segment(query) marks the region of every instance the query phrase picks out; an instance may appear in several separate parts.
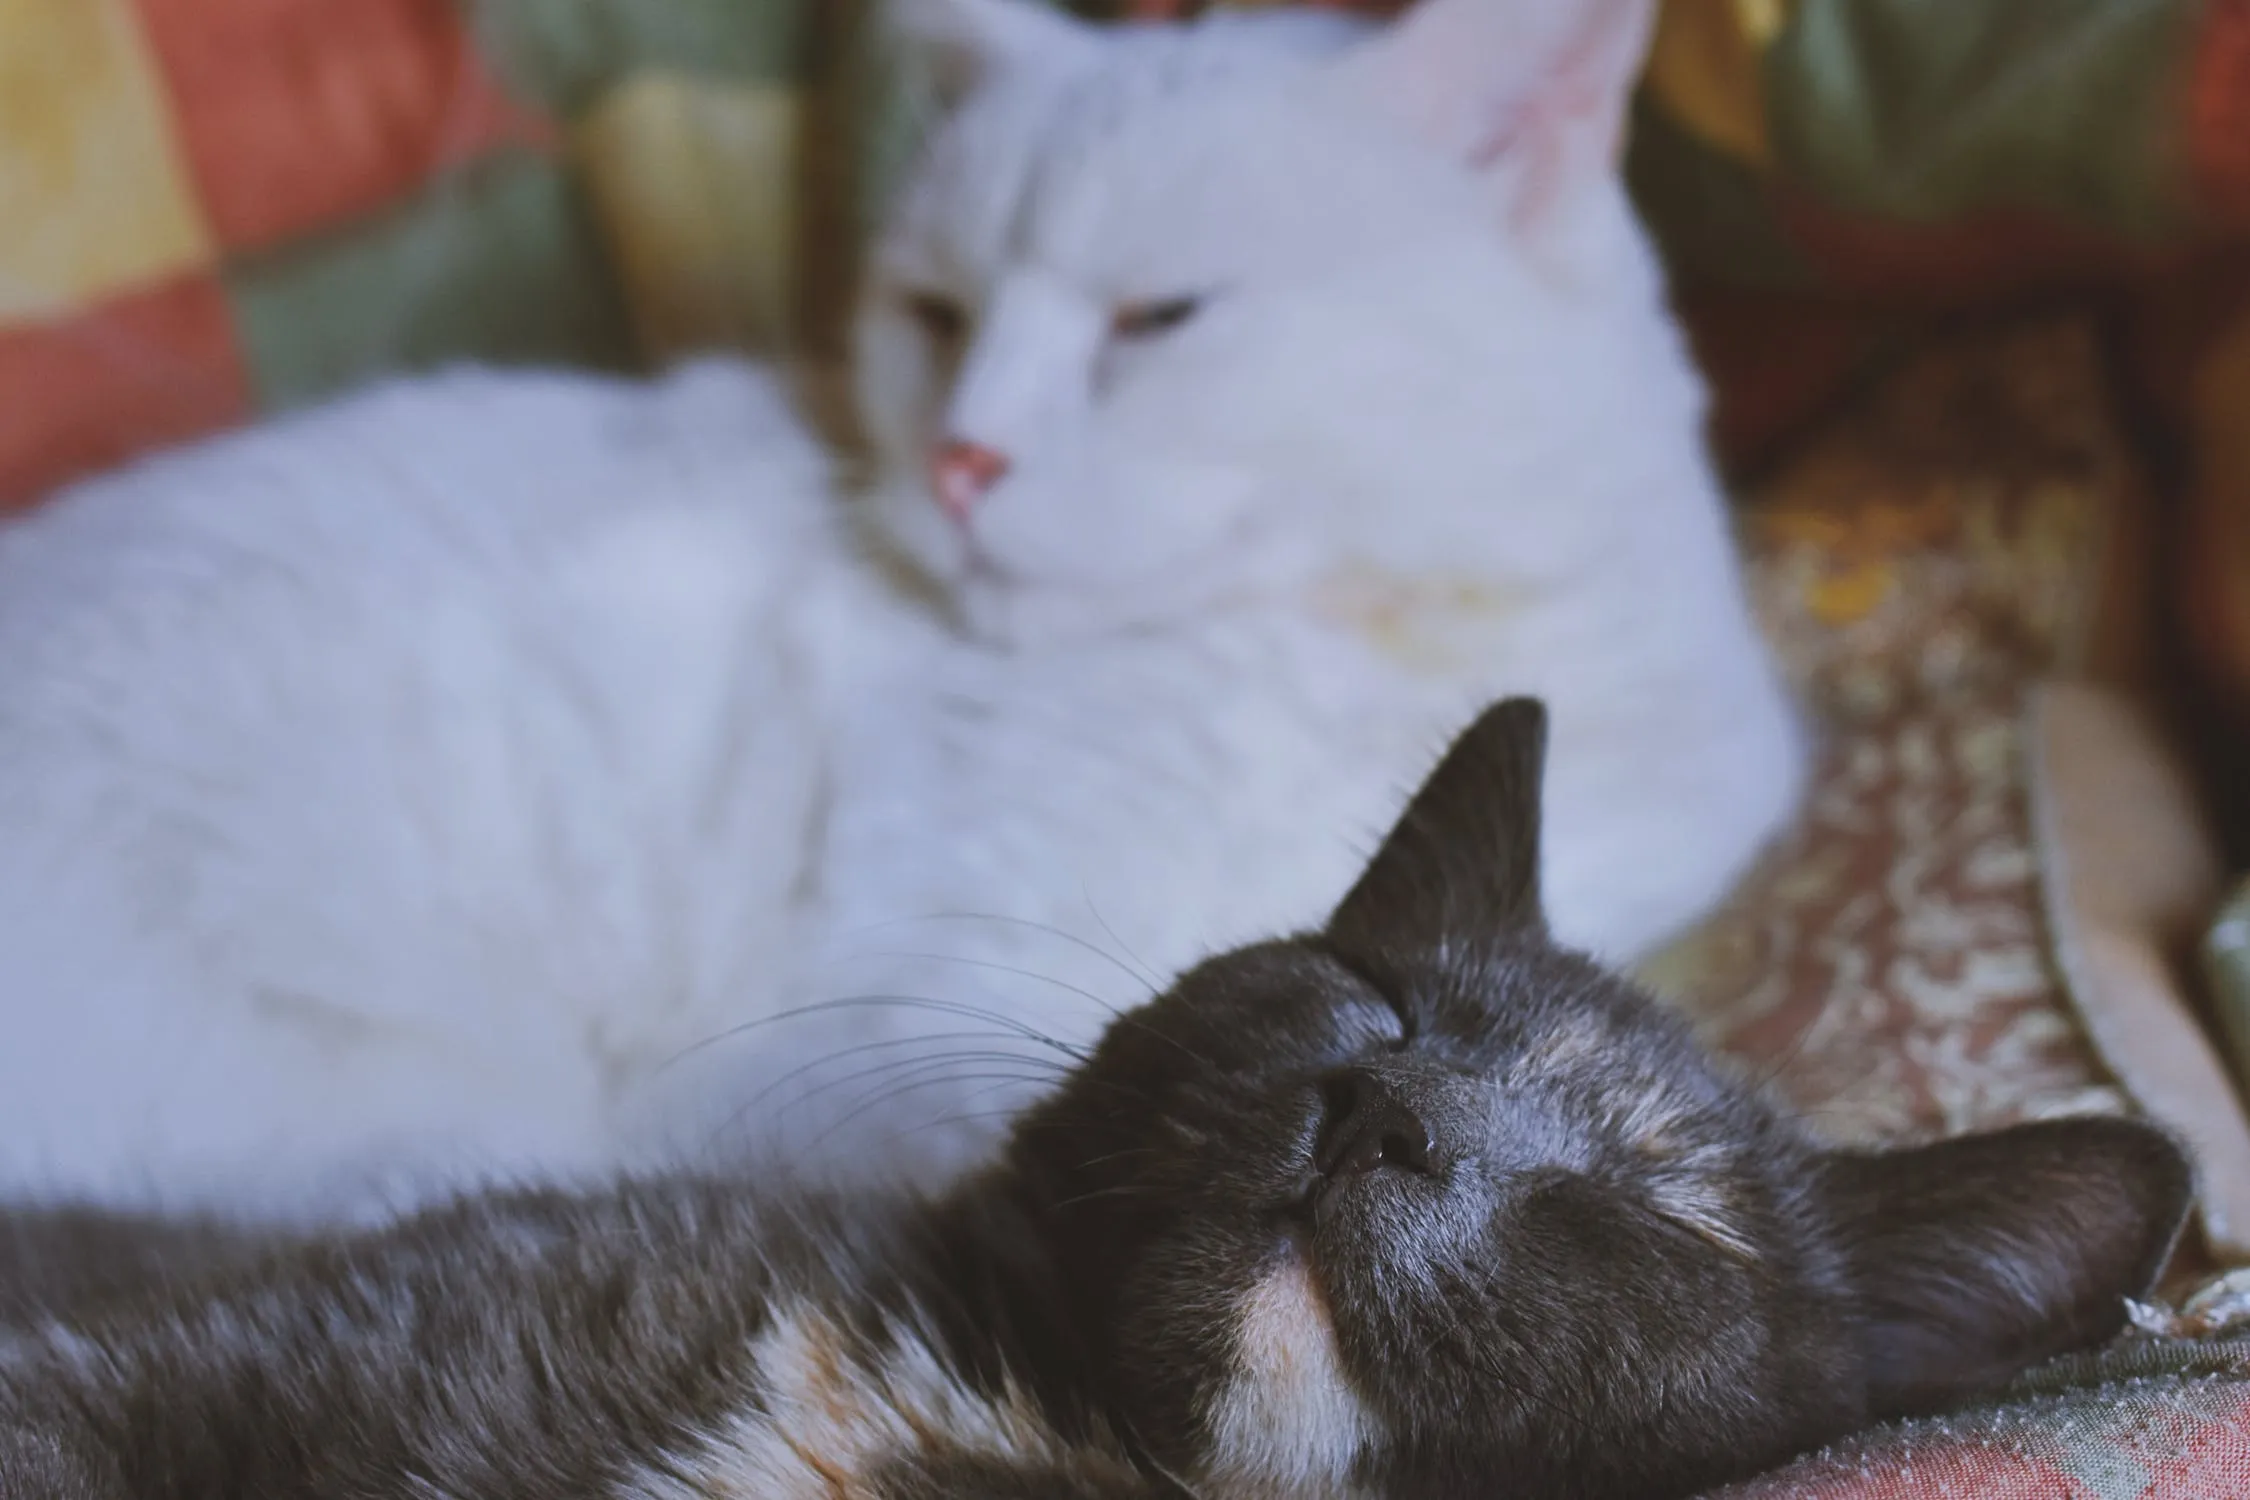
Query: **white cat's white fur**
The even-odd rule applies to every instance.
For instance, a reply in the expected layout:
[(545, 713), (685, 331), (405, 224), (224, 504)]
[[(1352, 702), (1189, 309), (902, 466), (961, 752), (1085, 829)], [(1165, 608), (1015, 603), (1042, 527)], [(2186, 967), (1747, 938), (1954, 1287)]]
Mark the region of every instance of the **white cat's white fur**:
[[(1801, 781), (1801, 738), (1744, 609), (1723, 506), (1698, 444), (1702, 398), (1613, 166), (1624, 95), (1648, 28), (1648, 0), (1429, 0), (1381, 34), (1298, 15), (1100, 33), (1012, 0), (900, 0), (899, 15), (958, 97), (876, 248), (861, 319), (859, 397), (879, 462), (864, 492), (835, 499), (822, 456), (760, 373), (717, 362), (642, 386), (558, 375), (459, 373), (394, 385), (76, 488), (0, 538), (0, 1188), (327, 1213), (460, 1174), (589, 1172), (723, 1137), (738, 1112), (831, 1167), (895, 1160), (945, 1170), (1109, 1012), (1203, 952), (1318, 919), (1448, 734), (1496, 693), (1540, 693), (1553, 709), (1547, 903), (1566, 938), (1625, 957), (1706, 910), (1789, 814)], [(945, 436), (1004, 453), (1010, 469), (962, 527), (931, 502), (924, 457)], [(1119, 308), (1197, 300), (1177, 327), (1120, 333)], [(930, 325), (938, 301), (962, 310), (960, 349)]]

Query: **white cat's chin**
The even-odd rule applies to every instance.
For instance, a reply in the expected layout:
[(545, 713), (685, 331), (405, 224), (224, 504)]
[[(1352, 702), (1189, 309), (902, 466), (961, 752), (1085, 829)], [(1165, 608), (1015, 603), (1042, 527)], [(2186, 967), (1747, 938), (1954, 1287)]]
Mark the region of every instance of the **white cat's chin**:
[(1319, 571), (1312, 537), (1276, 537), (1246, 521), (1222, 532), (1206, 547), (1097, 574), (1079, 558), (1080, 567), (1063, 568), (1053, 556), (1031, 561), (1012, 555), (1006, 531), (989, 536), (955, 525), (912, 483), (880, 485), (866, 497), (868, 530), (878, 546), (899, 559), (924, 581), (965, 636), (996, 647), (1017, 648), (1176, 626), (1286, 591)]
[(971, 571), (944, 586), (953, 617), (965, 637), (1003, 651), (1061, 645), (1140, 630), (1162, 629), (1193, 615), (1193, 608), (1159, 608), (1130, 588), (1066, 589), (1015, 583), (987, 571)]

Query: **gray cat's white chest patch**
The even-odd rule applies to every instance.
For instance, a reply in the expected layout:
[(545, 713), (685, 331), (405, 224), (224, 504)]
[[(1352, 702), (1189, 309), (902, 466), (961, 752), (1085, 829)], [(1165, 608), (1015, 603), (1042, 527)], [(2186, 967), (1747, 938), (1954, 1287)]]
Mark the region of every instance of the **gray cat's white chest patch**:
[(1351, 1475), (1375, 1434), (1375, 1420), (1343, 1370), (1327, 1303), (1305, 1263), (1292, 1257), (1257, 1282), (1236, 1308), (1233, 1374), (1204, 1413), (1213, 1446), (1206, 1474), (1229, 1496), (1319, 1497), (1323, 1500), (1348, 1500), (1358, 1494)]

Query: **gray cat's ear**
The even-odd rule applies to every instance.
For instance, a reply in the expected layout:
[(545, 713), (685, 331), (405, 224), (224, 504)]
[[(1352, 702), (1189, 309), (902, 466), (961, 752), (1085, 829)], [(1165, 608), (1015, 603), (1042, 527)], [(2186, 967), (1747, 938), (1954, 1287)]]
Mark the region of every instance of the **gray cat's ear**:
[(1000, 74), (1021, 69), (1074, 67), (1092, 55), (1097, 43), (1097, 32), (1090, 26), (1035, 0), (889, 0), (888, 17), (894, 37), (923, 63), (945, 102), (953, 102)]
[(1498, 932), (1545, 929), (1539, 887), (1541, 785), (1547, 736), (1547, 715), (1539, 700), (1517, 697), (1490, 707), (1458, 737), (1413, 798), (1361, 876), (1330, 919), (1325, 936), (1340, 950), (1372, 957), (1388, 952), (1424, 951)]
[(1342, 63), (1352, 84), (1437, 146), (1492, 177), (1513, 223), (1531, 233), (1561, 213), (1581, 185), (1616, 172), (1635, 86), (1652, 40), (1657, 0), (1422, 0)]
[(2121, 1331), (2127, 1299), (2146, 1295), (2172, 1254), (2193, 1198), (2193, 1169), (2179, 1146), (2158, 1129), (2124, 1119), (2086, 1118), (2044, 1122), (1878, 1155), (1837, 1154), (1824, 1164), (1821, 1188), (1858, 1297), (1873, 1409), (1882, 1416), (1931, 1412), (1996, 1386), (2043, 1360), (2101, 1342)]

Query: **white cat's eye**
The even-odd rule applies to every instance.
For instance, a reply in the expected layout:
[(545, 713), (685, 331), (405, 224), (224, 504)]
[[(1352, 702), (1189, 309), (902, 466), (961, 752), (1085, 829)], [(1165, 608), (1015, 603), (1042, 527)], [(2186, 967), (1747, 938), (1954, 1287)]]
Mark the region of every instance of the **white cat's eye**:
[(1172, 331), (1190, 321), (1202, 308), (1203, 298), (1189, 296), (1126, 305), (1119, 308), (1113, 318), (1113, 330), (1121, 338), (1149, 338)]
[(941, 294), (927, 291), (916, 291), (905, 294), (904, 306), (932, 343), (946, 345), (958, 342), (967, 331), (968, 315), (959, 303)]

